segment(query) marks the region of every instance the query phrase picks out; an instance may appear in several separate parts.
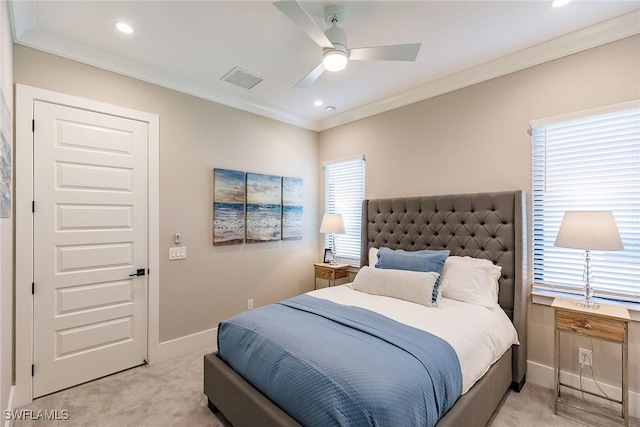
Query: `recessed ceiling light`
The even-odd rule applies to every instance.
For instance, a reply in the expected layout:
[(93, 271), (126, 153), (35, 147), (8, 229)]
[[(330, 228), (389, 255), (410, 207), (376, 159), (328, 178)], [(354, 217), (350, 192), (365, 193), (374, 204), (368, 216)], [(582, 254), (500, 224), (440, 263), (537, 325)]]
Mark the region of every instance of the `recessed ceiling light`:
[(326, 109), (326, 111), (332, 111), (336, 110), (336, 107), (334, 106), (328, 106), (324, 109)]
[(322, 106), (323, 104), (324, 103), (320, 100), (316, 100), (315, 102), (314, 100), (314, 105), (317, 106)]
[(129, 24), (119, 21), (121, 22), (117, 22), (114, 24), (117, 29), (121, 32), (127, 34), (132, 34), (134, 31), (133, 26), (132, 28)]
[(554, 7), (561, 7), (565, 5), (571, 1), (572, 0), (552, 0), (551, 2), (551, 6)]

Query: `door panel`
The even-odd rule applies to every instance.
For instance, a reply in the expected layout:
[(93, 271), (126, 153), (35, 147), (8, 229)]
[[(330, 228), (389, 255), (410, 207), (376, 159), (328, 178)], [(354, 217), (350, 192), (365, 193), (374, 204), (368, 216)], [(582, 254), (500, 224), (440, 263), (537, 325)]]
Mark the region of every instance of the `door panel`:
[(34, 226), (34, 362), (33, 397), (40, 396), (144, 363), (147, 352), (147, 276), (135, 276), (136, 270), (147, 266), (147, 123), (106, 114), (60, 105), (36, 101), (34, 107), (34, 193), (35, 203)]
[(56, 302), (55, 315), (57, 316), (99, 308), (107, 308), (114, 305), (129, 304), (133, 302), (133, 279), (103, 283), (97, 283), (86, 285), (72, 286), (56, 290), (55, 298)]
[(123, 230), (128, 230), (133, 228), (133, 211), (132, 206), (115, 206), (89, 205), (57, 204), (56, 220), (57, 231), (80, 230), (89, 231), (98, 229)]

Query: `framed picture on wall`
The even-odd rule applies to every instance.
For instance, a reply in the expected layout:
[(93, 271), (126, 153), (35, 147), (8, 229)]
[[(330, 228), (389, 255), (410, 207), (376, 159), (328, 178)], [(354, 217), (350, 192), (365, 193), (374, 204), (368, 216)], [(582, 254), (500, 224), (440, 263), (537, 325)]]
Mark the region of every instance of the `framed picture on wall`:
[(240, 244), (244, 242), (245, 236), (245, 173), (241, 171), (214, 168), (214, 182), (213, 215), (214, 220), (213, 231), (213, 245), (223, 245)]
[(297, 240), (302, 239), (303, 235), (303, 180), (299, 178), (282, 177), (282, 240)]
[(11, 128), (12, 124), (11, 119), (11, 113), (4, 97), (4, 93), (0, 90), (0, 218), (10, 218), (11, 214), (12, 192), (11, 194), (12, 183), (11, 179), (12, 175), (12, 150), (11, 146), (12, 136)]
[(281, 239), (282, 207), (282, 180), (280, 176), (269, 175), (253, 173), (246, 173), (246, 243), (273, 241)]

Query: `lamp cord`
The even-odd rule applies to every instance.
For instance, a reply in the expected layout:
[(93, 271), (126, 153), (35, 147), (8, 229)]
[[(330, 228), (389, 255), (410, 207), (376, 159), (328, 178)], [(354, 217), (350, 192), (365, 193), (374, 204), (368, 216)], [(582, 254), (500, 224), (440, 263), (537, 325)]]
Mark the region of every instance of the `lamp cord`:
[[(583, 360), (581, 360), (581, 366), (579, 376), (581, 394), (584, 401), (588, 401), (584, 393), (583, 382), (583, 371), (585, 364), (585, 357), (583, 354)], [(591, 372), (591, 377), (600, 392), (608, 399), (610, 398), (608, 394), (604, 391), (596, 380), (594, 370), (593, 363), (589, 365)], [(590, 346), (591, 354), (593, 354), (593, 340), (590, 340)], [(609, 399), (610, 406), (613, 402)]]

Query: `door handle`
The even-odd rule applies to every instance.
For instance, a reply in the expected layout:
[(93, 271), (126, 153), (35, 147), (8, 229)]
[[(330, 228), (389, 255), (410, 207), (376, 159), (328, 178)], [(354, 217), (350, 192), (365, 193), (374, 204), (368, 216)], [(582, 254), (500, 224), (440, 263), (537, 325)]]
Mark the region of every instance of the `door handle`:
[(128, 277), (143, 276), (146, 274), (146, 269), (142, 268), (141, 269), (137, 269), (136, 273), (128, 275), (130, 276)]

